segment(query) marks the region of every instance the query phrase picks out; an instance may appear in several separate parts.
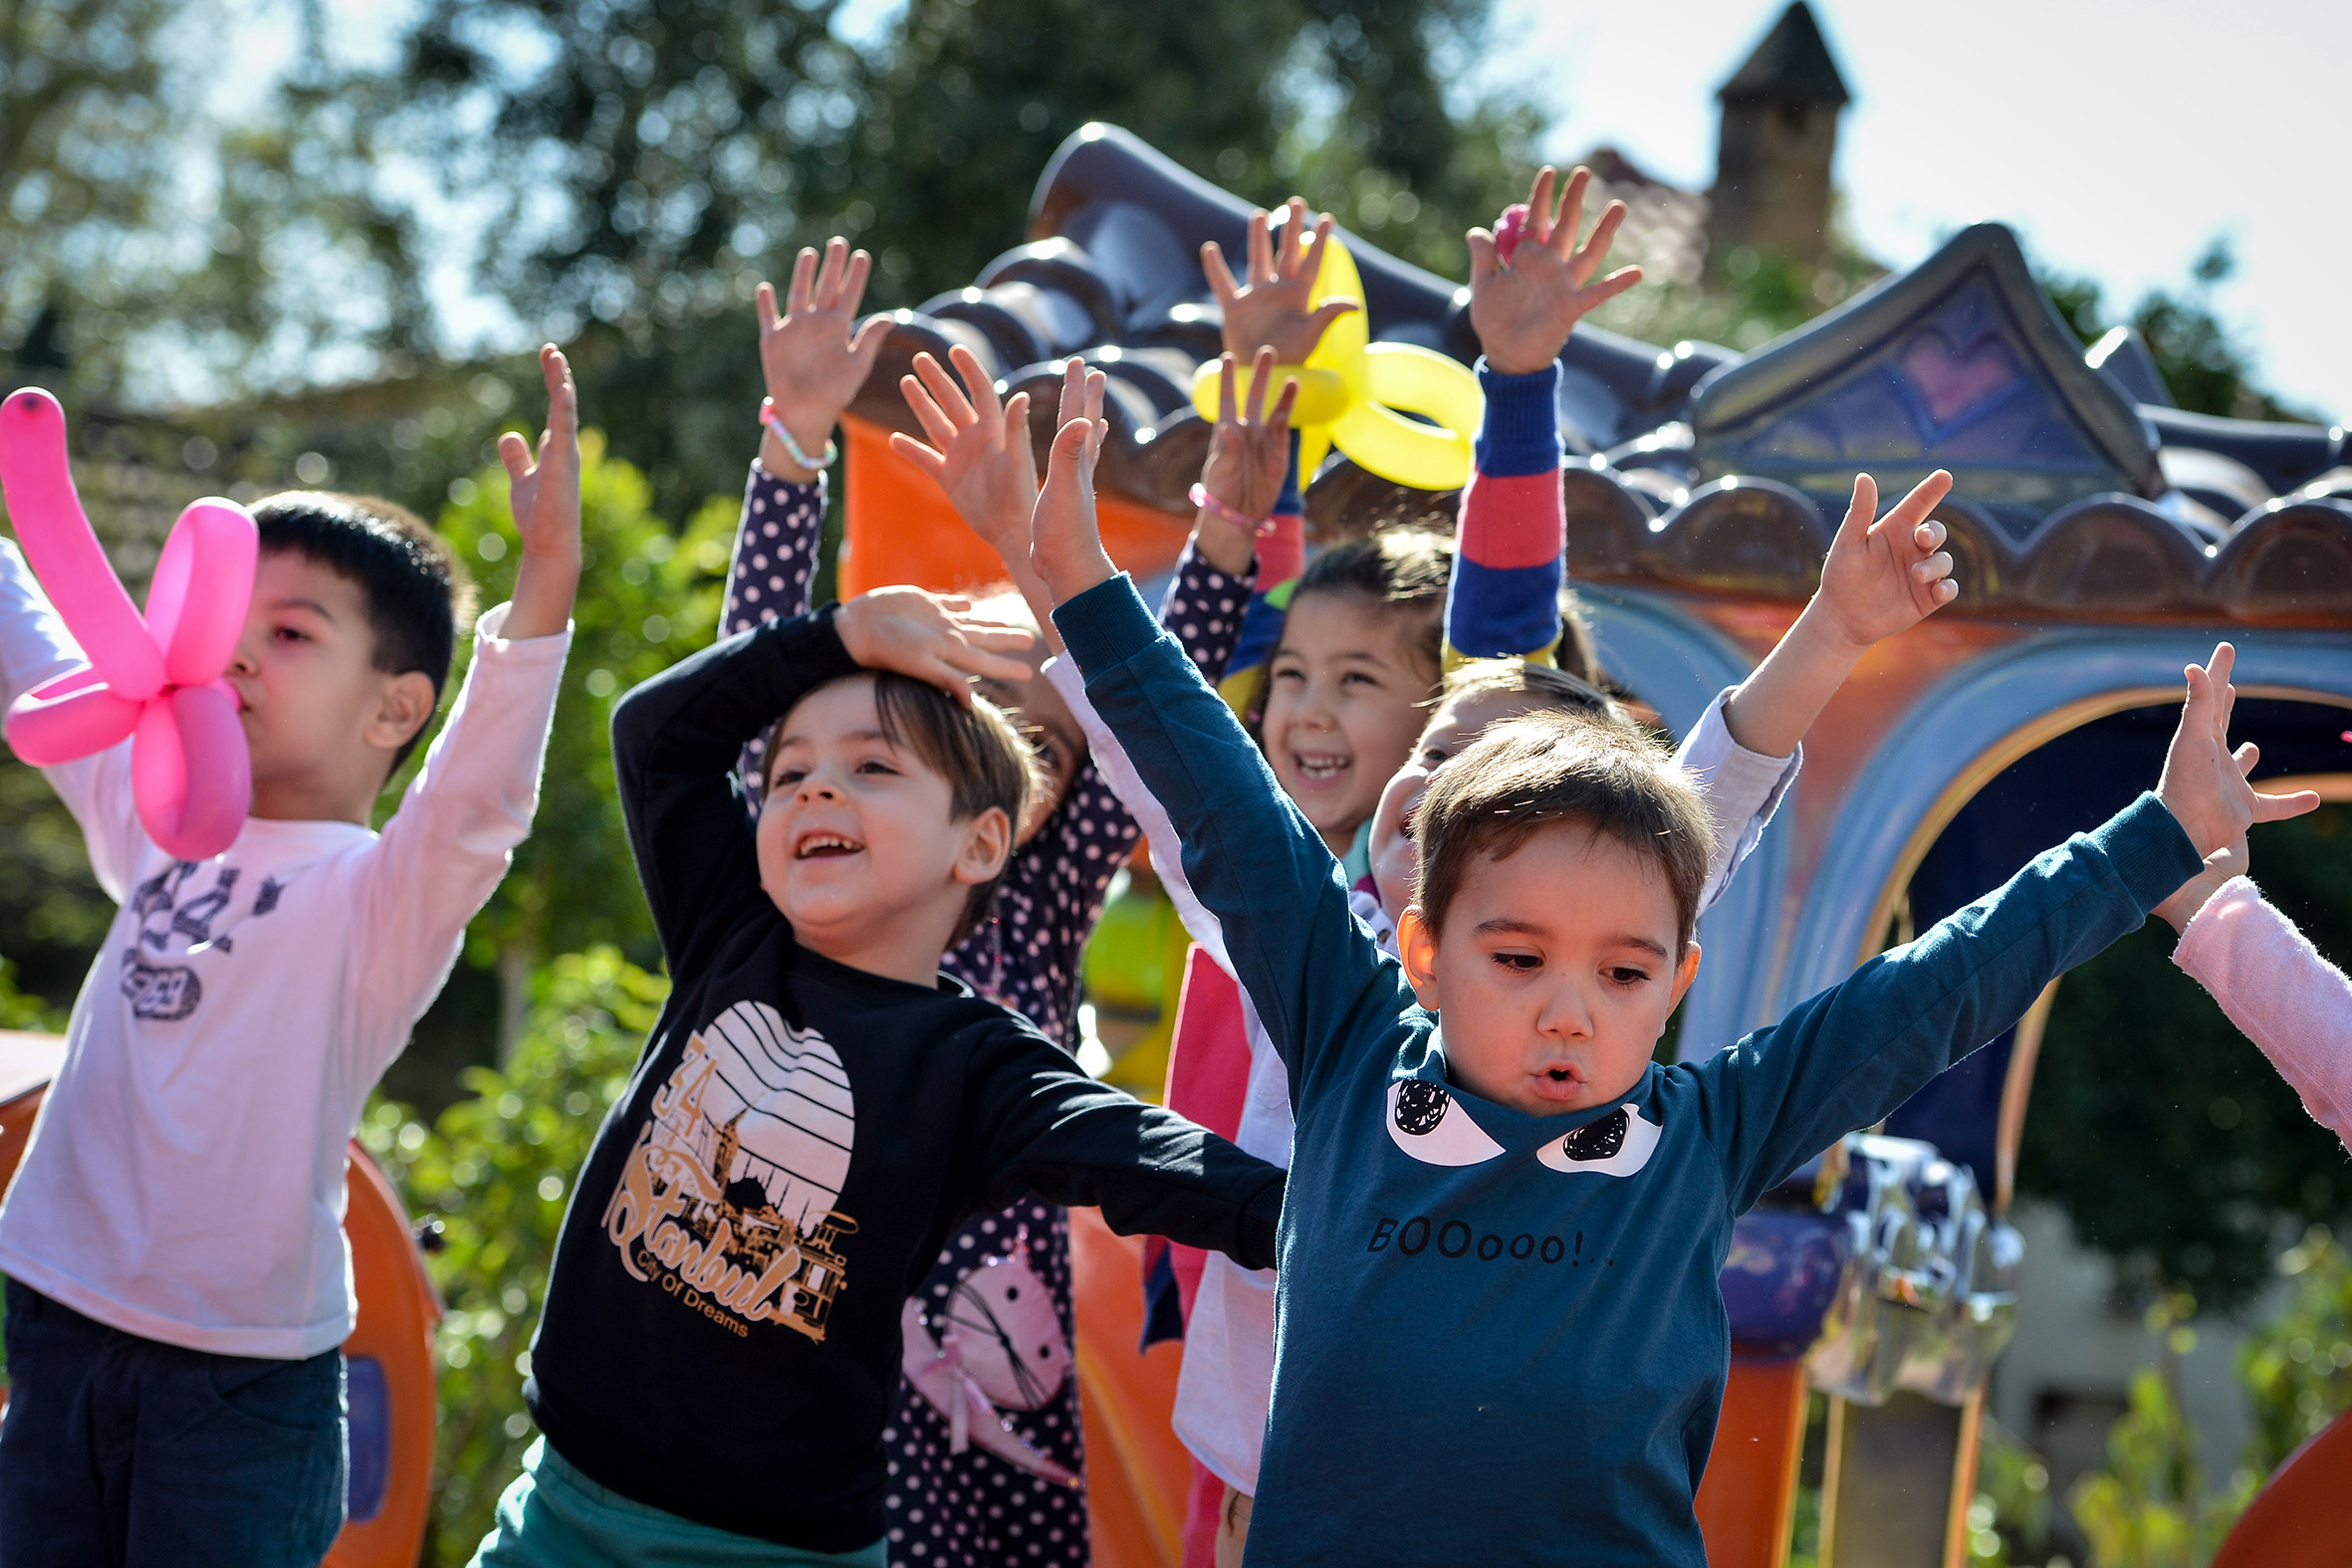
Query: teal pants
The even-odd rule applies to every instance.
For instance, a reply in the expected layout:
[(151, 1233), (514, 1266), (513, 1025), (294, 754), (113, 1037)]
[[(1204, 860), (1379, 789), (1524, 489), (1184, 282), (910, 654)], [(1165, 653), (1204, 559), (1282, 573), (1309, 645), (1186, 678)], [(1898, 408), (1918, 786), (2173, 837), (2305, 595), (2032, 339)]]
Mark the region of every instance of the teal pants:
[(801, 1550), (700, 1524), (624, 1497), (594, 1482), (563, 1459), (541, 1438), (526, 1453), (523, 1472), (500, 1498), (495, 1527), (478, 1548), (470, 1568), (886, 1568), (886, 1547), (882, 1540), (858, 1551), (836, 1554)]

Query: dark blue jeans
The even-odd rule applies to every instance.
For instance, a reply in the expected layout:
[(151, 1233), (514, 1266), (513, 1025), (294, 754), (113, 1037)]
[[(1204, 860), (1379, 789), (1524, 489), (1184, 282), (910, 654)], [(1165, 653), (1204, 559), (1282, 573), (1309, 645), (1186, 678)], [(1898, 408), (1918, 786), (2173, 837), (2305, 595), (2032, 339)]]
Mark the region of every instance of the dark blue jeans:
[(163, 1344), (107, 1327), (10, 1278), (6, 1283), (7, 1412), (0, 1424), (0, 1561), (8, 1568), (316, 1568), (344, 1524), (346, 1483), (344, 1367), (340, 1350), (297, 1362), (215, 1355)]

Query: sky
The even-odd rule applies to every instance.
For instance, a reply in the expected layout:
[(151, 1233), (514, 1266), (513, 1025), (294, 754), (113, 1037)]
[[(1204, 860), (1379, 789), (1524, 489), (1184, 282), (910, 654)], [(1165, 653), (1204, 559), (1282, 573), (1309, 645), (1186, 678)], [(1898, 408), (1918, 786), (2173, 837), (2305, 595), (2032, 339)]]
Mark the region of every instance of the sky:
[[(1846, 228), (1868, 254), (1898, 270), (1918, 263), (1953, 231), (1984, 218), (2011, 223), (2038, 265), (2102, 283), (2111, 319), (2151, 288), (2186, 289), (2194, 261), (2218, 235), (2234, 247), (2238, 271), (2213, 292), (2213, 306), (2254, 355), (2260, 383), (2336, 423), (2352, 419), (2352, 312), (2343, 275), (2352, 251), (2352, 205), (2338, 195), (2348, 148), (2341, 72), (2352, 56), (2352, 7), (2341, 0), (2238, 0), (2228, 8), (2179, 0), (1976, 0), (1965, 8), (1894, 0), (1810, 0), (1854, 100), (1842, 120), (1835, 170)], [(1473, 81), (1527, 92), (1552, 115), (1543, 153), (1563, 160), (1610, 143), (1655, 176), (1695, 190), (1711, 184), (1719, 119), (1713, 94), (1768, 31), (1784, 0), (1681, 0), (1642, 6), (1586, 0), (1494, 0), (1494, 37)], [(363, 54), (388, 44), (407, 5), (328, 0), (345, 47)], [(837, 22), (858, 43), (880, 41), (902, 0), (847, 0)]]
[[(1854, 101), (1842, 121), (1834, 171), (1846, 227), (1866, 252), (1898, 270), (1918, 263), (1955, 229), (1989, 218), (2014, 226), (2037, 265), (2101, 282), (2111, 320), (2152, 287), (2187, 288), (2191, 265), (2217, 235), (2230, 239), (2239, 265), (2212, 302), (2256, 357), (2258, 381), (2334, 423), (2352, 419), (2352, 304), (2344, 291), (2352, 209), (2339, 195), (2347, 136), (2342, 69), (2352, 58), (2352, 4), (2251, 0), (2221, 6), (2166, 0), (1977, 0), (1968, 6), (1930, 6), (1906, 0), (1810, 0)], [(1492, 72), (1530, 95), (1554, 116), (1543, 152), (1562, 160), (1610, 143), (1654, 176), (1696, 190), (1712, 183), (1719, 120), (1713, 94), (1769, 30), (1784, 0), (1674, 0), (1669, 7), (1497, 0)]]

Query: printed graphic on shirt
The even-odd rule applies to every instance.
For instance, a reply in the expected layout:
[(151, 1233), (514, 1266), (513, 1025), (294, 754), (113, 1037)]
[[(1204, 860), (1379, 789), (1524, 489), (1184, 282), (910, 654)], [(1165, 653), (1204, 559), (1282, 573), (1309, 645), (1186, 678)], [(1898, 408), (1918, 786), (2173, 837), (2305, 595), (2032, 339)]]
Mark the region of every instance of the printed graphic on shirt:
[(131, 946), (123, 951), (119, 986), (136, 1017), (157, 1021), (179, 1021), (193, 1014), (203, 998), (203, 986), (195, 969), (189, 964), (155, 962), (148, 957), (194, 957), (205, 953), (233, 954), (235, 947), (233, 928), (274, 911), (286, 884), (265, 876), (243, 916), (228, 918), (242, 874), (240, 868), (213, 863), (213, 881), (199, 889), (193, 885), (204, 864), (177, 860), (135, 889), (126, 907), (139, 924)]
[(1416, 1161), (1437, 1166), (1457, 1167), (1479, 1164), (1503, 1154), (1503, 1148), (1475, 1122), (1443, 1085), (1417, 1079), (1402, 1079), (1389, 1084), (1387, 1126), (1392, 1139), (1400, 1149)]
[(833, 1207), (848, 1173), (854, 1125), (853, 1101), (846, 1073), (834, 1048), (816, 1032), (794, 1028), (765, 1003), (738, 1003), (688, 1039), (681, 1060), (654, 1096), (651, 1117), (631, 1151), (602, 1221), (627, 1272), (741, 1336), (760, 1323), (778, 1322), (820, 1342), (845, 1279), (839, 1243), (857, 1225)]
[(1639, 1114), (1629, 1102), (1596, 1121), (1543, 1145), (1537, 1152), (1538, 1161), (1549, 1169), (1569, 1174), (1592, 1174), (1629, 1177), (1643, 1169), (1660, 1139), (1662, 1128)]

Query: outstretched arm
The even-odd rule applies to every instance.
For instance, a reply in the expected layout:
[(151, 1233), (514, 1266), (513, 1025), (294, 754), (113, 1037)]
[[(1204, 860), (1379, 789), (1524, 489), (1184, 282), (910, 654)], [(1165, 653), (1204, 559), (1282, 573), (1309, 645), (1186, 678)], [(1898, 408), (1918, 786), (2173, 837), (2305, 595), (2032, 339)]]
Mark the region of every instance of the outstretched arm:
[(1940, 470), (1926, 478), (1882, 519), (1876, 517), (1877, 489), (1869, 474), (1856, 475), (1852, 503), (1824, 561), (1821, 585), (1791, 628), (1728, 702), (1725, 715), (1732, 737), (1747, 750), (1773, 758), (1790, 755), (1865, 652), (1876, 643), (1910, 627), (1958, 596), (1943, 525), (1929, 517), (1953, 487), (1950, 473)]
[(2316, 795), (2263, 796), (2251, 789), (2226, 744), (2228, 652), (2225, 644), (2212, 667), (2189, 667), (2188, 698), (2157, 789), (2099, 828), (2040, 855), (1999, 890), (1947, 918), (1912, 943), (1872, 960), (1846, 981), (1799, 1006), (1781, 1022), (1695, 1067), (1735, 1213), (1838, 1136), (1880, 1120), (1950, 1065), (2014, 1024), (2051, 981), (2133, 930), (2197, 876), (2207, 859), (2243, 836), (2251, 822), (2295, 815), (2316, 805)]
[[(1152, 620), (1101, 549), (1092, 511), (1091, 466), (1101, 427), (1073, 416), (1058, 430), (1033, 527), (1032, 561), (1058, 604), (1057, 616), (1072, 656), (1087, 676), (1087, 696), (1132, 759), (1142, 785), (1164, 805), (1180, 840), (1185, 878), (1223, 931), (1229, 957), (1298, 1085), (1351, 1045), (1393, 1028), (1412, 1001), (1393, 964), (1383, 959), (1350, 911), (1337, 868), (1314, 829), (1286, 798), (1235, 717)], [(1074, 413), (1079, 402), (1074, 370), (1064, 392), (1064, 413)]]

